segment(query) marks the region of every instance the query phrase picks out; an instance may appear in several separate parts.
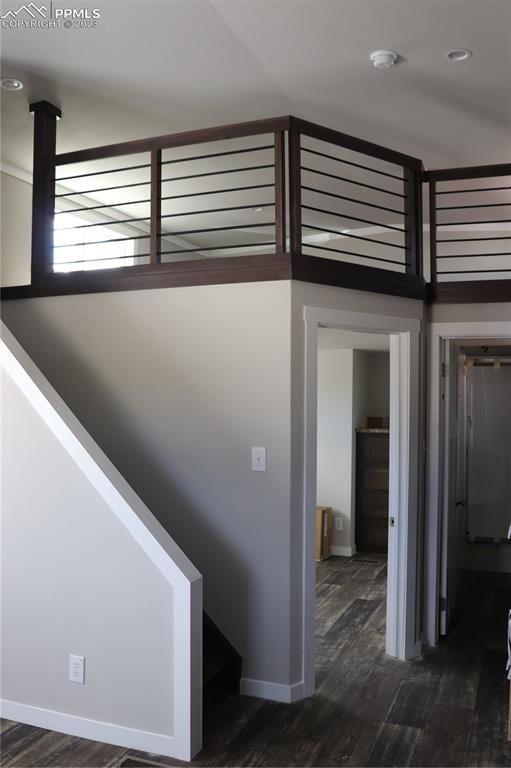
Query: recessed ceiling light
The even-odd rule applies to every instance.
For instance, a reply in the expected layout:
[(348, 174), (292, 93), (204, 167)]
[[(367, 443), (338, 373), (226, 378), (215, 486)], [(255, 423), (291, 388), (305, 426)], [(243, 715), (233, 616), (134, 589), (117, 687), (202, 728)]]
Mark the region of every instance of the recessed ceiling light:
[(0, 82), (2, 88), (11, 91), (19, 91), (23, 89), (24, 85), (22, 81), (16, 78), (10, 78), (2, 78)]
[(468, 60), (473, 54), (469, 49), (459, 48), (461, 49), (453, 49), (449, 50), (445, 53), (445, 57), (450, 61), (456, 62)]
[(377, 50), (372, 52), (369, 57), (370, 61), (375, 68), (382, 69), (388, 69), (395, 65), (399, 58), (399, 54), (394, 51), (382, 49), (384, 50)]

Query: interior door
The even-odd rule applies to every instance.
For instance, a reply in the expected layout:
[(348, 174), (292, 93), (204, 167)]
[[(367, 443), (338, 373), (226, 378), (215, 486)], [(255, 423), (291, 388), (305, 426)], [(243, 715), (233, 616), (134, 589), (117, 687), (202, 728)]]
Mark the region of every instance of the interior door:
[(442, 506), (442, 558), (440, 586), (440, 633), (446, 636), (456, 603), (458, 579), (459, 557), (464, 534), (460, 529), (460, 516), (463, 521), (463, 515), (457, 503), (457, 498), (459, 478), (458, 473), (458, 447), (460, 415), (459, 376), (458, 361), (459, 357), (458, 350), (455, 344), (445, 339), (442, 354), (442, 394), (444, 406), (444, 438), (443, 442), (444, 460), (444, 474)]

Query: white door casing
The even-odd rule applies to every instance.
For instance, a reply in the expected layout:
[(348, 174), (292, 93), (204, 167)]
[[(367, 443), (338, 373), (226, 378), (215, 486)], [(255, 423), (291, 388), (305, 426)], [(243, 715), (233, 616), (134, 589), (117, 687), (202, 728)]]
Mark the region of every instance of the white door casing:
[(419, 436), (420, 394), (419, 377), (421, 320), (311, 307), (304, 307), (305, 335), (305, 441), (303, 519), (304, 532), (303, 573), (304, 583), (303, 606), (303, 670), (304, 692), (306, 696), (314, 694), (315, 632), (315, 539), (317, 406), (317, 356), (319, 327), (326, 327), (370, 333), (390, 334), (390, 466), (389, 489), (389, 533), (386, 653), (397, 658), (408, 659), (421, 654), (421, 641), (417, 631), (417, 599), (420, 559), (418, 550), (419, 489)]
[[(428, 358), (429, 378), (428, 399), (426, 513), (425, 541), (424, 604), (424, 639), (427, 644), (434, 645), (438, 642), (440, 631), (440, 606), (442, 569), (446, 572), (448, 564), (442, 562), (442, 552), (447, 556), (442, 529), (446, 520), (447, 484), (446, 479), (449, 473), (449, 463), (446, 448), (449, 442), (448, 398), (442, 400), (442, 354), (446, 344), (449, 349), (452, 341), (467, 339), (496, 339), (509, 340), (511, 336), (511, 320), (491, 322), (457, 323), (443, 322), (431, 323), (428, 335)], [(448, 381), (444, 389), (449, 390)]]

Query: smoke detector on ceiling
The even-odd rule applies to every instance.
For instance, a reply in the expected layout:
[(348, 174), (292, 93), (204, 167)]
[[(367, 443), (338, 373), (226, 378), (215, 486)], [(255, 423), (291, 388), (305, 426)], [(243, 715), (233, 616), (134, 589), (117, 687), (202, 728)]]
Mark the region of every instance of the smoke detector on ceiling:
[(6, 90), (13, 91), (19, 91), (23, 89), (24, 85), (22, 81), (16, 78), (11, 78), (7, 77), (0, 80), (1, 87)]
[(391, 50), (376, 50), (371, 53), (369, 57), (370, 61), (375, 68), (382, 69), (389, 69), (397, 63), (399, 58), (399, 54)]

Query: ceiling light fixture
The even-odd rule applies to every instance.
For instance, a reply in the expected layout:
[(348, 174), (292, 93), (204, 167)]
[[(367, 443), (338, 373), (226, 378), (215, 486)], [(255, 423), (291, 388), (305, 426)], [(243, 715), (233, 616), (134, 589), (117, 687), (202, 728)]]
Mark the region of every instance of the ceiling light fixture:
[(464, 61), (473, 56), (472, 52), (468, 49), (461, 48), (459, 49), (454, 49), (448, 50), (445, 54), (445, 56), (449, 61), (456, 62)]
[(394, 51), (382, 49), (374, 51), (370, 54), (369, 59), (373, 66), (378, 69), (389, 69), (397, 63), (400, 55)]
[(13, 91), (19, 91), (23, 89), (24, 85), (22, 81), (16, 78), (11, 78), (7, 77), (0, 80), (1, 87), (6, 90)]

